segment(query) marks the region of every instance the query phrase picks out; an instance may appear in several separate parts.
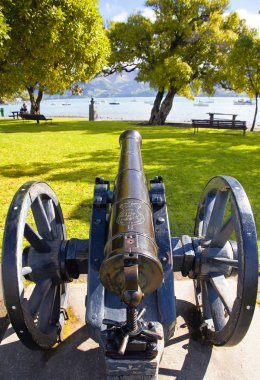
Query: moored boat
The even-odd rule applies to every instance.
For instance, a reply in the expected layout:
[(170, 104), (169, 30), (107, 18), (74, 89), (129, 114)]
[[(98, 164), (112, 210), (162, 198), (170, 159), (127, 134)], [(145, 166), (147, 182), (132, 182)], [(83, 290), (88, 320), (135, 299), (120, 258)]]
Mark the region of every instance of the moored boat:
[(239, 99), (233, 102), (234, 105), (253, 105), (256, 103), (251, 100), (253, 99), (245, 99), (247, 100), (243, 99)]

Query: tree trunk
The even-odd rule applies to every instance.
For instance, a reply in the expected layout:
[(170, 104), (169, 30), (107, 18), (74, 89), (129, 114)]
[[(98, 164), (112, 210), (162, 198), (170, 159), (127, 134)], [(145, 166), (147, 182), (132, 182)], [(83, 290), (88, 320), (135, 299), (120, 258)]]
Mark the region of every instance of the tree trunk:
[[(176, 89), (172, 87), (168, 92), (165, 98), (161, 104), (160, 100), (159, 107), (155, 108), (155, 103), (152, 110), (150, 119), (148, 124), (151, 125), (164, 125), (164, 124), (169, 113), (172, 107), (173, 100), (176, 93)], [(155, 102), (156, 103), (159, 92), (158, 92), (156, 97)]]
[(27, 88), (29, 95), (30, 99), (31, 107), (30, 113), (33, 114), (40, 114), (40, 104), (42, 100), (43, 96), (43, 90), (41, 89), (38, 90), (37, 98), (35, 100), (35, 87), (33, 86), (28, 86)]
[(258, 98), (259, 94), (260, 93), (256, 92), (255, 97), (256, 102), (255, 111), (254, 117), (251, 129), (250, 130), (250, 131), (254, 131), (255, 124), (258, 110)]
[(163, 98), (164, 94), (164, 88), (162, 91), (158, 91), (154, 102), (153, 107), (151, 111), (150, 119), (148, 123), (150, 125), (155, 125), (154, 122), (154, 121), (156, 118), (160, 109), (161, 102)]
[(34, 112), (40, 114), (40, 104), (42, 100), (43, 96), (43, 90), (41, 89), (38, 90), (38, 95), (36, 101), (36, 107), (35, 111), (37, 112)]
[(28, 86), (27, 89), (29, 95), (31, 106), (30, 112), (31, 114), (35, 113), (32, 111), (34, 111), (35, 103), (34, 91), (34, 87), (32, 86)]

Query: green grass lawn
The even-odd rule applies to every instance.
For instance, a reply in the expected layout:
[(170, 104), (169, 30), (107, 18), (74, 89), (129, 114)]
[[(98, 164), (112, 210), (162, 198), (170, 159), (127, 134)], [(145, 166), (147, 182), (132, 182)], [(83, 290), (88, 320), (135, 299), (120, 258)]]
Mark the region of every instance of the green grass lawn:
[(0, 171), (1, 180), (0, 195), (0, 242), (2, 238), (7, 211), (13, 196), (19, 187), (28, 180), (43, 180), (50, 184), (59, 198), (63, 211), (69, 238), (88, 238), (93, 188), (95, 177), (101, 176), (114, 181), (118, 166), (119, 148), (118, 139), (121, 132), (128, 128), (137, 129), (143, 136), (142, 154), (145, 172), (148, 180), (156, 175), (162, 175), (165, 181), (172, 236), (179, 236), (183, 234), (193, 235), (194, 220), (201, 191), (211, 177), (222, 174), (234, 176), (241, 182), (249, 197), (258, 227), (260, 226), (260, 203), (259, 199), (260, 179), (260, 133), (248, 133), (244, 138), (241, 131), (200, 130), (195, 136), (192, 129), (173, 128), (169, 126), (159, 127), (149, 127), (120, 122), (104, 121), (94, 122), (71, 120), (58, 120), (51, 124), (36, 124), (10, 120), (0, 122), (0, 150), (1, 154)]

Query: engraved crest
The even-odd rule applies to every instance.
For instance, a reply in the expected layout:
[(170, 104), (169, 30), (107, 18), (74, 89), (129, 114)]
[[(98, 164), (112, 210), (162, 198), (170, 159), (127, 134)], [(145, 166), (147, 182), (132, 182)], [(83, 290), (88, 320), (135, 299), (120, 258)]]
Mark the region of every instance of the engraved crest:
[(143, 214), (142, 214), (140, 210), (141, 206), (142, 205), (134, 201), (128, 201), (126, 202), (121, 204), (120, 207), (120, 211), (118, 216), (116, 222), (121, 225), (127, 226), (127, 228), (131, 230), (136, 225), (144, 223), (145, 219)]

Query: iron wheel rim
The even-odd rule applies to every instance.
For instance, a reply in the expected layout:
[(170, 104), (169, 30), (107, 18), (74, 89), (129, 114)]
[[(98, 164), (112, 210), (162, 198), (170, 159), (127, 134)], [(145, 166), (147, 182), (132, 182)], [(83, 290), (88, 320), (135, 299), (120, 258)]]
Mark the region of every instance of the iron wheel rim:
[[(236, 254), (232, 263), (237, 271), (237, 281), (235, 297), (232, 302), (230, 295), (232, 289), (221, 272), (211, 272), (206, 276), (198, 276), (194, 281), (196, 302), (204, 323), (205, 335), (210, 342), (216, 345), (224, 345), (231, 346), (239, 343), (246, 334), (253, 316), (256, 301), (258, 277), (258, 256), (257, 239), (254, 218), (248, 198), (242, 186), (235, 178), (227, 176), (219, 176), (212, 178), (206, 186), (201, 197), (197, 213), (195, 225), (195, 235), (204, 240), (212, 248), (221, 249), (227, 244), (232, 232), (235, 236)], [(224, 258), (216, 258), (212, 260), (223, 267)], [(230, 216), (224, 222), (224, 214), (230, 206)], [(213, 325), (209, 326), (207, 321), (212, 319)]]
[[(36, 202), (41, 203), (45, 200), (45, 208), (47, 203), (53, 208), (54, 219), (48, 222), (51, 224), (51, 233), (53, 237), (61, 241), (66, 239), (66, 231), (62, 212), (57, 198), (54, 192), (47, 183), (30, 181), (24, 184), (16, 193), (10, 205), (6, 220), (3, 242), (2, 261), (2, 274), (5, 303), (11, 323), (17, 335), (24, 345), (31, 349), (48, 349), (54, 345), (59, 337), (59, 331), (63, 322), (60, 312), (61, 308), (65, 308), (67, 303), (67, 287), (65, 283), (56, 284), (49, 278), (42, 279), (42, 283), (38, 287), (43, 289), (39, 294), (43, 297), (36, 312), (39, 313), (37, 322), (31, 312), (30, 307), (30, 303), (33, 294), (38, 284), (35, 285), (31, 295), (25, 297), (25, 291), (22, 258), (24, 252), (23, 245), (27, 215), (32, 206)], [(38, 327), (40, 317), (45, 318), (45, 310), (39, 310), (43, 302), (49, 307), (49, 317), (45, 323), (45, 327)], [(39, 233), (38, 228), (35, 232), (41, 236), (43, 243), (45, 239)], [(54, 227), (56, 232), (54, 237)]]

